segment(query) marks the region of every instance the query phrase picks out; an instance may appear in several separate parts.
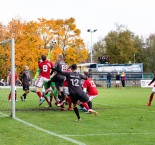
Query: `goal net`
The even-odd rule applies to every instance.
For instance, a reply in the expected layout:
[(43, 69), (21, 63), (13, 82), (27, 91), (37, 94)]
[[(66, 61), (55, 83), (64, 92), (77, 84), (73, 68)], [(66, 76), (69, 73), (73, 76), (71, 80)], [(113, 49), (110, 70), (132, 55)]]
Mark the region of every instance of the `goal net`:
[[(14, 42), (14, 38), (13, 38), (11, 39), (10, 39), (3, 41), (0, 42), (0, 117), (5, 116), (10, 116), (14, 118), (15, 116), (15, 76), (15, 60), (14, 55), (15, 57)], [(10, 86), (6, 83), (7, 81), (7, 77), (10, 73)], [(9, 101), (8, 97), (10, 93), (10, 99)]]

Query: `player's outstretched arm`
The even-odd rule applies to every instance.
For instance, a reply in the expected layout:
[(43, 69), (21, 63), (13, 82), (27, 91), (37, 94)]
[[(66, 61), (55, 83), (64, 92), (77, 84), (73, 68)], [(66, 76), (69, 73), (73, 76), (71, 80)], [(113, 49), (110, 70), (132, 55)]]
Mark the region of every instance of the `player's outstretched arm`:
[(34, 79), (35, 81), (38, 77), (40, 73), (40, 69), (38, 68), (34, 77)]
[(155, 80), (155, 76), (150, 83), (147, 85), (151, 85)]
[(51, 68), (52, 70), (57, 72), (65, 76), (68, 76), (69, 74), (69, 72), (63, 72), (60, 70), (56, 68)]

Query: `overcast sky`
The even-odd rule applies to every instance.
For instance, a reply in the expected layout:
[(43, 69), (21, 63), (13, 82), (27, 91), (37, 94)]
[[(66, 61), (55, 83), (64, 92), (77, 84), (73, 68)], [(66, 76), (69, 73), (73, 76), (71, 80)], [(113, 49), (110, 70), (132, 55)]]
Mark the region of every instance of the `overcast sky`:
[(115, 29), (115, 23), (122, 24), (126, 26), (131, 31), (140, 36), (146, 37), (152, 33), (155, 33), (155, 0), (0, 0), (0, 20), (3, 24), (7, 24), (13, 18), (21, 18), (27, 21), (33, 20), (37, 20), (37, 18), (43, 17), (47, 19), (53, 18), (58, 19), (62, 18), (64, 19), (74, 17), (76, 21), (77, 28), (81, 29), (81, 37), (85, 40), (86, 45), (90, 45), (90, 33), (87, 32), (87, 29), (93, 29), (91, 30), (97, 29), (98, 31), (93, 34), (93, 43), (100, 39), (98, 38), (103, 38), (108, 32)]

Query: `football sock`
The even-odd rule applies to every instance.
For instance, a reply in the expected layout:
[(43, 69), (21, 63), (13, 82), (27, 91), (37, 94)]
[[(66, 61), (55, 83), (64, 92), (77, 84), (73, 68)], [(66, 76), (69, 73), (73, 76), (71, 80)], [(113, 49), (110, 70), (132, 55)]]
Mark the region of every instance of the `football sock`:
[(40, 99), (42, 96), (42, 95), (40, 91), (39, 91), (37, 92), (36, 92)]
[(72, 108), (72, 101), (70, 95), (68, 98), (68, 102), (69, 108)]
[(83, 108), (85, 107), (81, 104), (78, 105), (82, 108)]
[(22, 96), (24, 97), (25, 100), (26, 98), (26, 94), (25, 92)]
[(8, 102), (11, 98), (11, 93), (9, 93), (8, 98)]
[(85, 110), (89, 110), (89, 105), (88, 107), (87, 103), (82, 102), (82, 105), (87, 109)]
[(154, 96), (153, 92), (150, 96), (149, 103), (151, 103), (153, 98), (153, 94)]
[(77, 107), (74, 107), (74, 111), (78, 119), (80, 119), (80, 117), (79, 112)]
[(17, 94), (15, 92), (15, 99), (16, 101)]
[(62, 100), (63, 102), (65, 99), (65, 95), (63, 91), (61, 92)]
[(89, 109), (92, 109), (92, 102), (90, 101), (86, 102), (88, 103)]
[(53, 91), (56, 101), (58, 102), (59, 100), (58, 96), (58, 92), (56, 88), (54, 88)]

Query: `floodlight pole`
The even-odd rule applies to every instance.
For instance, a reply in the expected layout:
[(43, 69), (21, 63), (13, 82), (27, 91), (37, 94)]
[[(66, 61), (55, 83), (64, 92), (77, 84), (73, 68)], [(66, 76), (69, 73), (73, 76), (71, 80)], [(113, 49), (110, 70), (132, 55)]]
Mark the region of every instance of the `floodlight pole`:
[(91, 33), (91, 64), (92, 62), (92, 56), (93, 46), (92, 42), (93, 44), (92, 37), (92, 33), (96, 32), (98, 30), (96, 29), (93, 30), (89, 29), (86, 31)]

